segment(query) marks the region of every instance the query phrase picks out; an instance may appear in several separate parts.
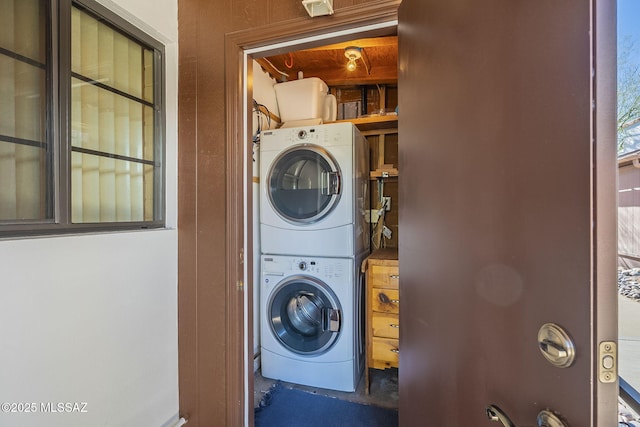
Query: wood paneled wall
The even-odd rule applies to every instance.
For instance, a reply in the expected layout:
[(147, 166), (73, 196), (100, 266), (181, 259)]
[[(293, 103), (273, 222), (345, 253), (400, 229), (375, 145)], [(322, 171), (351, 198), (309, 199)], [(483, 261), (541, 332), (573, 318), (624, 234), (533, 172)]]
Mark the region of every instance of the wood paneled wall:
[[(226, 102), (228, 89), (225, 62), (225, 34), (290, 21), (299, 25), (301, 20), (311, 21), (299, 0), (178, 0), (179, 32), (179, 150), (178, 178), (179, 194), (178, 228), (179, 232), (179, 371), (180, 415), (188, 418), (190, 427), (230, 426), (244, 424), (242, 376), (237, 367), (242, 365), (242, 336), (237, 335), (238, 330), (242, 331), (242, 312), (238, 308), (241, 291), (236, 282), (237, 272), (229, 268), (239, 263), (240, 253), (229, 253), (229, 242), (235, 240), (233, 224), (238, 213), (232, 202), (237, 199), (237, 194), (229, 194), (230, 182), (238, 179), (236, 169), (229, 166), (236, 129), (228, 129)], [(399, 4), (399, 0), (334, 0), (337, 17), (342, 10), (354, 10), (362, 5), (364, 14), (369, 4)], [(333, 17), (314, 18), (311, 27), (316, 29), (331, 25)]]

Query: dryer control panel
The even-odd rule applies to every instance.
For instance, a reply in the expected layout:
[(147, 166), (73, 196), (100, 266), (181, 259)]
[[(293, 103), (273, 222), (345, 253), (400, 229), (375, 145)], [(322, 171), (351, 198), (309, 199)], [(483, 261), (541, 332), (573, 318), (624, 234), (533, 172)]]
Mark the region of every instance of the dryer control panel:
[(343, 144), (351, 139), (354, 131), (353, 125), (349, 123), (333, 123), (314, 126), (283, 128), (265, 132), (264, 137), (270, 138), (274, 135), (286, 135), (286, 139), (293, 143), (309, 143), (322, 145), (331, 144)]

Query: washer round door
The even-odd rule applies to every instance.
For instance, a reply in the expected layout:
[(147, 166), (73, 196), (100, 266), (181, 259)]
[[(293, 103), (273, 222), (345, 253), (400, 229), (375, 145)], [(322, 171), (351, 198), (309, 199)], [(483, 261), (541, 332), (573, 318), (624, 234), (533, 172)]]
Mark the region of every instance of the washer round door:
[(340, 198), (341, 190), (341, 174), (337, 164), (328, 152), (321, 147), (306, 144), (292, 147), (281, 154), (274, 162), (267, 176), (269, 200), (273, 208), (284, 220), (296, 224), (312, 223), (320, 220), (332, 211)]
[(341, 316), (341, 309), (338, 299), (328, 286), (319, 280), (312, 277), (302, 276), (296, 276), (290, 278), (276, 287), (273, 292), (267, 306), (267, 319), (274, 337), (287, 349), (298, 354), (311, 355), (323, 353), (333, 345), (339, 336), (342, 321)]

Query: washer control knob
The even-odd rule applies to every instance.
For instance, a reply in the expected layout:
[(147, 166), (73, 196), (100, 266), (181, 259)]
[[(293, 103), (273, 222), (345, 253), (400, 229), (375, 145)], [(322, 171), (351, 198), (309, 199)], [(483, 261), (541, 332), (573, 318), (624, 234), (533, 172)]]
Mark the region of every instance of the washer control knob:
[(298, 133), (298, 138), (301, 139), (305, 139), (307, 135), (307, 132), (304, 130), (300, 130)]
[(303, 271), (307, 269), (307, 263), (303, 261), (300, 261), (298, 265), (299, 269)]

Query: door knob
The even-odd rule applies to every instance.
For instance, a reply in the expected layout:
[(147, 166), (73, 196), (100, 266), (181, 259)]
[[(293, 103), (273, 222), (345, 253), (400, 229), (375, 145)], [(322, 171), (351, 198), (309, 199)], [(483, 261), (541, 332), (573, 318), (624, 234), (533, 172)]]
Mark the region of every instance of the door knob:
[[(537, 427), (570, 427), (561, 418), (551, 411), (545, 409), (540, 412), (537, 417)], [(516, 427), (514, 423), (510, 419), (503, 410), (502, 410), (497, 406), (492, 404), (487, 406), (485, 410), (489, 420), (499, 422), (505, 427)]]
[(537, 427), (568, 427), (568, 424), (565, 422), (557, 415), (553, 412), (545, 409), (541, 411), (538, 415), (537, 420)]

